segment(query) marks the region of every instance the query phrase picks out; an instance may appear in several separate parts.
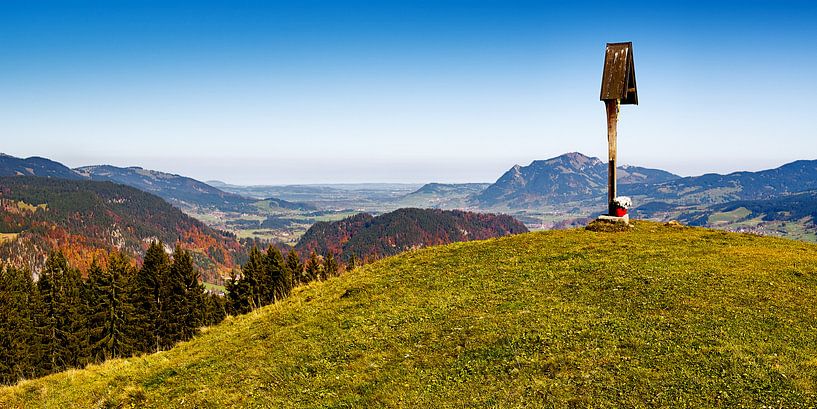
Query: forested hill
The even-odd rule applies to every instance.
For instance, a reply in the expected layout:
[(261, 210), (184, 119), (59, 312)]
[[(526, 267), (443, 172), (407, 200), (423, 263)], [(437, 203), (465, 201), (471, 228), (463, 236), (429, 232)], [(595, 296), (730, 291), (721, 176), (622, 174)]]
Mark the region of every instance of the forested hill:
[(135, 167), (124, 168), (107, 165), (98, 165), (96, 166), (85, 166), (74, 170), (83, 176), (98, 181), (109, 181), (126, 185), (157, 195), (180, 207), (200, 206), (224, 209), (239, 210), (251, 205), (254, 201), (234, 194), (225, 192), (194, 179), (178, 175)]
[(41, 157), (18, 158), (6, 154), (0, 153), (0, 176), (35, 176), (68, 179), (82, 179), (82, 177), (71, 169), (60, 163)]
[(352, 255), (360, 259), (373, 259), (393, 255), (408, 250), (433, 245), (498, 237), (506, 235), (527, 232), (527, 228), (520, 222), (510, 216), (468, 212), (451, 210), (404, 208), (375, 217), (369, 214), (363, 213), (335, 222), (320, 222), (313, 225), (296, 244), (296, 250), (305, 255), (314, 251), (320, 254), (332, 252), (347, 261)]
[[(213, 208), (225, 211), (245, 211), (254, 209), (254, 205), (258, 200), (244, 197), (233, 193), (229, 193), (192, 178), (179, 175), (136, 167), (118, 167), (107, 165), (84, 166), (74, 169), (79, 175), (98, 181), (109, 181), (134, 187), (140, 190), (155, 194), (184, 209), (192, 207)], [(309, 210), (313, 207), (304, 204), (294, 203), (272, 197), (269, 201), (272, 206), (284, 209)]]
[[(199, 209), (217, 209), (222, 211), (235, 212), (256, 211), (257, 199), (249, 198), (233, 193), (226, 192), (190, 177), (137, 167), (119, 167), (108, 165), (99, 165), (87, 166), (71, 169), (61, 163), (45, 158), (38, 157), (20, 158), (0, 153), (0, 176), (35, 176), (74, 180), (108, 181), (129, 186), (159, 196), (184, 210)], [(268, 198), (264, 206), (293, 210), (314, 210), (313, 206), (301, 203), (294, 203), (275, 198)]]
[(218, 273), (233, 268), (243, 252), (239, 243), (229, 234), (217, 231), (188, 216), (159, 197), (127, 186), (106, 182), (82, 181), (18, 176), (14, 177), (0, 177), (0, 260), (36, 272), (40, 270), (49, 251), (53, 249), (61, 249), (73, 265), (86, 269), (95, 257), (103, 262), (109, 249), (116, 248), (139, 258), (152, 240), (161, 240), (170, 247), (178, 242), (184, 248), (192, 251), (195, 263), (210, 282), (219, 281)]

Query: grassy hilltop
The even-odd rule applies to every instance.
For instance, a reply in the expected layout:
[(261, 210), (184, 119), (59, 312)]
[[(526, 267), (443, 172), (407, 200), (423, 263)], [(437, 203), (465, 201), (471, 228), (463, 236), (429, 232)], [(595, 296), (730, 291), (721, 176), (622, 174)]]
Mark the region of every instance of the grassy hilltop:
[(817, 401), (817, 246), (800, 242), (698, 229), (664, 227), (656, 223), (639, 222), (628, 232), (604, 233), (581, 230), (543, 232), (430, 248), (389, 258), (322, 283), (301, 288), (287, 300), (205, 330), (202, 335), (167, 352), (129, 359), (121, 359), (0, 389), (0, 407), (214, 407), (235, 406), (264, 407), (616, 407), (811, 406)]

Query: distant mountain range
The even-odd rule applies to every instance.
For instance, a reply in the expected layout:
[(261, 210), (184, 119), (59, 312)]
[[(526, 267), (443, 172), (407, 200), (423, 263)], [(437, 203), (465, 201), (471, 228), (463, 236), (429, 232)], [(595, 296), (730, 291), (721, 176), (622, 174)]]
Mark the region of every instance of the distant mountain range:
[[(79, 174), (92, 180), (107, 181), (124, 184), (148, 192), (153, 193), (183, 208), (194, 206), (215, 208), (228, 211), (246, 211), (249, 207), (254, 205), (258, 200), (223, 191), (206, 183), (188, 177), (135, 167), (124, 168), (107, 165), (81, 167), (74, 169)], [(279, 199), (270, 198), (266, 199), (271, 206), (284, 209), (299, 210), (314, 210), (314, 207), (299, 203), (294, 203)]]
[(725, 175), (717, 174), (707, 174), (700, 176), (679, 178), (665, 183), (651, 184), (640, 184), (628, 187), (632, 196), (645, 198), (641, 201), (659, 201), (676, 204), (693, 205), (706, 205), (741, 200), (759, 200), (770, 199), (808, 190), (817, 189), (817, 160), (799, 160), (773, 169), (754, 172), (737, 172)]
[(405, 208), (375, 217), (366, 213), (362, 213), (339, 221), (315, 223), (302, 237), (294, 248), (305, 255), (313, 251), (323, 254), (329, 251), (339, 255), (344, 261), (353, 255), (361, 259), (374, 259), (392, 255), (408, 250), (433, 245), (464, 241), (485, 239), (529, 231), (524, 225), (510, 216), (449, 210)]
[[(45, 158), (33, 157), (24, 159), (0, 154), (0, 176), (35, 176), (75, 180), (109, 181), (133, 187), (146, 192), (155, 194), (183, 209), (196, 208), (213, 208), (225, 211), (248, 211), (258, 200), (223, 191), (217, 188), (189, 177), (136, 167), (117, 167), (109, 165), (101, 165), (87, 166), (71, 169), (62, 164)], [(312, 206), (269, 197), (267, 206), (296, 210), (315, 210)]]
[(86, 269), (95, 258), (103, 263), (110, 249), (116, 249), (139, 258), (152, 240), (161, 240), (171, 249), (176, 243), (192, 251), (195, 262), (210, 282), (220, 282), (219, 273), (234, 268), (243, 256), (243, 249), (234, 236), (217, 231), (190, 217), (157, 196), (126, 186), (109, 182), (32, 177), (0, 177), (0, 261), (36, 272), (41, 269), (49, 250), (62, 250), (75, 266)]
[[(481, 208), (494, 208), (521, 209), (576, 202), (604, 200), (607, 187), (607, 163), (599, 159), (574, 152), (546, 160), (537, 160), (526, 166), (515, 165), (494, 183), (470, 198), (472, 204)], [(665, 182), (680, 178), (680, 176), (662, 170), (631, 166), (618, 167), (618, 181), (619, 185), (632, 184), (653, 184)]]
[[(212, 225), (239, 231), (238, 225), (246, 227), (243, 237), (254, 234), (253, 229), (270, 229), (288, 228), (287, 237), (292, 237), (292, 224), (300, 220), (285, 213), (324, 210), (340, 212), (369, 211), (375, 214), (405, 207), (455, 209), (488, 212), (509, 212), (532, 226), (553, 227), (600, 213), (605, 207), (607, 183), (607, 164), (602, 160), (575, 152), (544, 160), (537, 160), (526, 166), (513, 166), (492, 184), (479, 183), (457, 184), (430, 183), (425, 185), (376, 184), (263, 186), (236, 186), (214, 181), (218, 188), (187, 177), (134, 167), (122, 168), (106, 165), (84, 167), (73, 169), (45, 158), (34, 157), (23, 159), (0, 154), (0, 176), (35, 176), (73, 180), (99, 180), (125, 184), (160, 196), (186, 211), (196, 208), (232, 212), (231, 218)], [(635, 208), (631, 211), (635, 217), (665, 220), (672, 218), (695, 224), (733, 229), (777, 227), (783, 220), (766, 220), (770, 215), (753, 210), (743, 219), (739, 215), (747, 212), (753, 206), (737, 206), (737, 202), (752, 202), (755, 207), (788, 206), (789, 214), (798, 215), (808, 208), (813, 197), (807, 194), (794, 198), (799, 192), (817, 191), (817, 160), (800, 160), (769, 170), (683, 177), (663, 170), (632, 166), (618, 167), (618, 194), (634, 197)], [(817, 232), (813, 219), (800, 217), (785, 221), (793, 232), (795, 228), (809, 232)], [(731, 206), (742, 209), (736, 212), (726, 209)], [(323, 216), (309, 216), (310, 222)], [(270, 223), (259, 223), (267, 218)]]
[(0, 176), (34, 176), (78, 180), (83, 178), (75, 172), (66, 166), (52, 160), (40, 157), (31, 157), (23, 159), (0, 153)]
[(252, 204), (254, 200), (222, 191), (205, 183), (188, 177), (135, 167), (122, 168), (109, 165), (82, 166), (73, 170), (87, 179), (98, 181), (109, 181), (133, 187), (143, 191), (155, 194), (178, 206), (183, 207), (197, 206), (221, 208), (238, 210)]
[[(660, 220), (678, 220), (687, 224), (763, 234), (779, 235), (817, 242), (817, 160), (800, 160), (769, 170), (683, 177), (662, 170), (623, 165), (618, 170), (618, 194), (633, 197), (636, 208), (630, 212), (637, 218)], [(607, 163), (575, 152), (551, 159), (535, 161), (528, 166), (515, 166), (482, 191), (468, 196), (464, 201), (473, 209), (513, 212), (521, 220), (531, 223), (541, 220), (541, 216), (530, 217), (526, 212), (555, 212), (550, 226), (568, 226), (584, 222), (603, 211), (606, 199), (607, 179)]]

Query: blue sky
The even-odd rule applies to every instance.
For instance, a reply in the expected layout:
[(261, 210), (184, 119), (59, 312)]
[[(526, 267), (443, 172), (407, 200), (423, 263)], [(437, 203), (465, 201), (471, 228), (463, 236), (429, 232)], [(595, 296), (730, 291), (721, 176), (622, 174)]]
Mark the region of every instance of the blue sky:
[(575, 150), (604, 158), (606, 151), (604, 108), (598, 97), (605, 42), (633, 41), (641, 105), (623, 107), (619, 132), (620, 162), (664, 168), (685, 175), (772, 167), (796, 159), (817, 159), (817, 115), (812, 104), (817, 88), (817, 3), (792, 1), (670, 2), (622, 2), (619, 9), (609, 3), (522, 1), (385, 1), (197, 2), (135, 1), (77, 2), (67, 1), (0, 1), (0, 151), (17, 156), (45, 156), (73, 166), (104, 163), (141, 166), (207, 179), (250, 184), (361, 182), (493, 181), (509, 167)]

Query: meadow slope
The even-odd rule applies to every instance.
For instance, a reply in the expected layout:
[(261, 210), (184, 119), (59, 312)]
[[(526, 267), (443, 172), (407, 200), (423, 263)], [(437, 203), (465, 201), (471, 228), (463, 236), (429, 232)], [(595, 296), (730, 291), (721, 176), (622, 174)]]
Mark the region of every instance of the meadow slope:
[(669, 227), (640, 221), (628, 232), (604, 233), (579, 230), (542, 232), (429, 248), (385, 259), (335, 278), (298, 289), (291, 298), (242, 317), (233, 317), (169, 351), (92, 366), (0, 389), (0, 407), (402, 407), (689, 407), (741, 406), (806, 407), (817, 402), (817, 244), (699, 229)]

